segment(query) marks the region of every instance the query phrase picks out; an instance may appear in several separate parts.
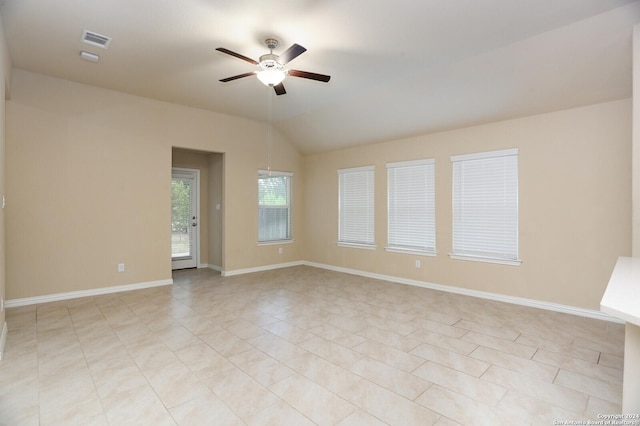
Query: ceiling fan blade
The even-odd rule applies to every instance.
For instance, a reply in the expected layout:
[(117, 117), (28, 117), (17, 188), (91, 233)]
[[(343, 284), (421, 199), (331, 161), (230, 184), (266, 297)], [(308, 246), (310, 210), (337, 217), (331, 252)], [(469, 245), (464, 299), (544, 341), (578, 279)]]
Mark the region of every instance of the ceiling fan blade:
[(288, 75), (296, 77), (298, 77), (310, 79), (323, 82), (327, 82), (329, 81), (331, 77), (327, 75), (320, 74), (309, 72), (297, 70), (289, 70)]
[(249, 72), (222, 79), (218, 80), (221, 82), (227, 82), (242, 78), (257, 74), (256, 73), (255, 71), (253, 72)]
[(293, 45), (280, 55), (278, 61), (280, 64), (284, 65), (294, 59), (298, 56), (306, 51), (307, 49), (297, 44), (293, 44)]
[(258, 65), (258, 62), (250, 58), (240, 54), (232, 51), (225, 48), (219, 47), (220, 48), (216, 48), (216, 50), (221, 52), (235, 57), (248, 62), (255, 65)]
[(278, 84), (274, 86), (273, 86), (275, 91), (277, 95), (282, 95), (286, 94), (286, 91), (282, 82)]

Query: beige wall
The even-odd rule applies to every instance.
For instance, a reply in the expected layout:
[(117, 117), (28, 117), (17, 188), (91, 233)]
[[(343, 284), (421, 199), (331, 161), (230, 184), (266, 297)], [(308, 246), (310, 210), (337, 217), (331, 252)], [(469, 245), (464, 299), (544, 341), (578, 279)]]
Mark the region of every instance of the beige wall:
[[(6, 89), (10, 86), (11, 76), (11, 64), (2, 26), (2, 20), (0, 16), (0, 199), (5, 193), (5, 167), (5, 104), (4, 100), (9, 97)], [(5, 209), (0, 207), (0, 299), (5, 300), (5, 296), (6, 292), (5, 287), (6, 268), (5, 253)], [(0, 335), (5, 323), (5, 309), (0, 310)]]
[(633, 143), (632, 167), (633, 171), (632, 197), (633, 201), (632, 234), (633, 232), (632, 255), (636, 257), (640, 256), (640, 24), (634, 25), (632, 42), (633, 52), (633, 113), (632, 133)]
[[(257, 246), (257, 169), (266, 167), (265, 124), (109, 91), (18, 70), (13, 75), (12, 98), (7, 104), (7, 192), (10, 202), (6, 210), (7, 272), (7, 297), (11, 299), (167, 279), (171, 277), (169, 249), (171, 146), (225, 154), (209, 161), (209, 184), (213, 173), (220, 174), (225, 187), (216, 194), (209, 192), (208, 258), (208, 262), (229, 271), (302, 260), (382, 274), (593, 309), (597, 308), (616, 257), (631, 253), (631, 100), (626, 100), (310, 156), (304, 158), (275, 132), (272, 169), (293, 172), (293, 244), (278, 246)], [(451, 155), (514, 147), (520, 148), (520, 253), (524, 263), (519, 267), (449, 260), (451, 235)], [(436, 161), (437, 221), (437, 257), (419, 257), (423, 268), (415, 269), (416, 256), (385, 252), (386, 230), (386, 162), (435, 157)], [(337, 247), (337, 169), (370, 164), (376, 165), (376, 251)], [(126, 273), (117, 273), (116, 263), (126, 263)], [(210, 242), (222, 236), (222, 246), (214, 248)], [(214, 212), (218, 201), (223, 210)]]
[[(170, 279), (170, 182), (172, 146), (225, 154), (224, 229), (224, 265), (226, 270), (235, 270), (303, 259), (297, 241), (278, 255), (276, 246), (258, 247), (257, 242), (257, 170), (266, 166), (265, 124), (243, 119), (151, 100), (70, 82), (15, 69), (13, 74), (12, 98), (7, 104), (7, 195), (11, 201), (6, 210), (7, 234), (7, 298), (14, 299), (65, 292)], [(302, 163), (299, 153), (276, 133), (273, 148), (273, 168), (290, 171), (299, 177)], [(302, 209), (295, 203), (303, 197), (299, 190), (294, 197), (294, 238), (302, 237)], [(125, 273), (117, 273), (117, 263), (126, 263)]]
[[(631, 254), (631, 99), (597, 105), (395, 141), (309, 156), (305, 158), (305, 219), (307, 259), (314, 262), (387, 275), (592, 309), (597, 309), (617, 257)], [(519, 147), (519, 250), (523, 262), (519, 267), (449, 259), (451, 244), (451, 155), (470, 153)], [(385, 252), (386, 234), (386, 162), (436, 158), (436, 199), (437, 257), (427, 257)], [(375, 197), (376, 251), (337, 247), (337, 168), (375, 165)], [(415, 268), (415, 259), (423, 261), (420, 269)]]
[(215, 269), (224, 269), (223, 258), (223, 240), (224, 236), (223, 219), (223, 208), (222, 204), (224, 196), (224, 156), (221, 154), (211, 154), (209, 157), (209, 204), (208, 208), (209, 216), (209, 233), (208, 237), (209, 257), (208, 262), (209, 266)]

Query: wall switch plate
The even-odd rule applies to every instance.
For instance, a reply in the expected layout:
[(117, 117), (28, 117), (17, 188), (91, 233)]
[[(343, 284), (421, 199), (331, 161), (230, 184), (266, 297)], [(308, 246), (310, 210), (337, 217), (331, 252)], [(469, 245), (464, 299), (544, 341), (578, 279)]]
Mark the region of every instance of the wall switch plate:
[(278, 254), (282, 254), (283, 252), (283, 251), (282, 247), (279, 247), (278, 250)]
[(415, 267), (417, 268), (421, 268), (421, 262), (420, 260), (416, 260), (415, 263)]
[(119, 263), (118, 266), (118, 272), (124, 272), (125, 270), (125, 264), (123, 263)]

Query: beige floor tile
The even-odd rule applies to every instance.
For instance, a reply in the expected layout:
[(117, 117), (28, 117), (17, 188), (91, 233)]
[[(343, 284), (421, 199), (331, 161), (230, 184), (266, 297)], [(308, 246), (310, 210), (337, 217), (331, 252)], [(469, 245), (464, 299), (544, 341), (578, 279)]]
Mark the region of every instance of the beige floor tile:
[(291, 359), (305, 354), (308, 352), (304, 349), (288, 342), (286, 340), (274, 335), (267, 334), (249, 340), (248, 343), (268, 354), (270, 356), (278, 361), (285, 362)]
[(342, 424), (454, 425), (459, 424), (549, 424), (549, 420), (595, 419), (597, 414), (621, 412), (621, 372), (623, 365), (624, 329), (623, 325), (447, 293), (303, 266), (230, 277), (208, 270), (174, 271), (174, 285), (7, 309), (9, 334), (0, 368), (0, 423), (21, 425), (60, 424), (132, 424), (204, 424), (214, 417), (217, 424), (281, 425)]
[(585, 393), (533, 378), (529, 376), (496, 366), (491, 366), (482, 377), (482, 379), (499, 385), (509, 389), (516, 390), (528, 396), (539, 399), (547, 403), (567, 410), (573, 412), (582, 412), (586, 407), (588, 397)]
[(386, 426), (388, 423), (383, 422), (379, 419), (361, 409), (359, 409), (344, 419), (335, 424), (338, 426), (364, 426), (362, 425), (371, 426)]
[(156, 330), (154, 330), (156, 335), (162, 343), (166, 345), (170, 349), (175, 351), (191, 345), (196, 345), (202, 342), (200, 339), (186, 328), (179, 325), (168, 325)]
[[(458, 339), (468, 332), (468, 330), (461, 327), (453, 326), (439, 322), (429, 320), (421, 318), (415, 318), (408, 323), (416, 326), (416, 330), (417, 328), (451, 337)], [(463, 321), (458, 321), (456, 325), (460, 323)]]
[(355, 334), (329, 324), (323, 324), (323, 325), (309, 329), (310, 334), (321, 337), (345, 347), (350, 348), (363, 342), (367, 339), (360, 335)]
[(245, 340), (241, 339), (234, 334), (226, 330), (222, 330), (211, 333), (202, 335), (199, 337), (211, 347), (223, 356), (231, 356), (244, 351), (250, 350), (251, 346)]
[[(321, 386), (299, 374), (296, 374), (276, 383), (269, 388), (287, 403), (319, 425), (333, 425), (346, 417), (356, 410), (356, 407)], [(326, 409), (331, 406), (330, 410)]]
[(543, 350), (538, 350), (533, 358), (537, 362), (549, 365), (579, 374), (601, 380), (601, 381), (610, 382), (618, 384), (622, 384), (622, 370), (584, 361), (560, 354)]
[(360, 377), (350, 371), (328, 361), (312, 353), (308, 352), (300, 356), (292, 359), (286, 362), (287, 366), (331, 391), (337, 393), (346, 388), (359, 381)]
[(375, 341), (405, 352), (409, 352), (421, 344), (419, 341), (406, 336), (403, 336), (391, 331), (383, 330), (374, 327), (370, 327), (358, 333), (363, 339), (355, 344), (359, 344), (367, 339)]
[(501, 367), (551, 383), (555, 378), (559, 368), (535, 360), (531, 360), (497, 350), (480, 346), (468, 356), (483, 361), (488, 364), (492, 364)]
[(277, 402), (277, 397), (266, 388), (238, 368), (229, 370), (217, 373), (203, 380), (212, 391), (239, 417), (244, 421), (251, 417), (256, 413)]
[(432, 383), (378, 361), (365, 357), (351, 367), (351, 371), (368, 380), (376, 384), (386, 388), (410, 400), (413, 400), (427, 389)]
[(390, 331), (398, 334), (402, 336), (405, 336), (415, 331), (418, 327), (411, 323), (405, 323), (393, 320), (387, 318), (383, 318), (376, 316), (365, 316), (365, 321), (369, 326), (378, 328), (378, 329)]
[(600, 355), (599, 352), (584, 348), (574, 346), (570, 345), (570, 341), (562, 343), (558, 343), (543, 337), (536, 337), (521, 335), (514, 342), (535, 348), (547, 350), (553, 352), (562, 354), (586, 361), (597, 363)]
[(208, 394), (209, 390), (205, 384), (199, 380), (195, 374), (184, 365), (180, 368), (162, 368), (158, 370), (145, 371), (144, 375), (160, 399), (167, 408), (171, 408), (202, 396)]
[(515, 419), (499, 412), (492, 408), (470, 398), (438, 385), (434, 385), (422, 394), (416, 401), (416, 402), (433, 411), (457, 422), (464, 425), (478, 425), (485, 426), (520, 424), (527, 424), (528, 419)]
[(622, 399), (622, 385), (601, 380), (579, 374), (561, 369), (560, 370), (554, 383), (558, 385), (594, 396), (607, 401), (616, 403)]
[(238, 337), (243, 340), (247, 340), (265, 334), (265, 330), (262, 328), (255, 325), (244, 319), (240, 318), (236, 318), (235, 320), (229, 321), (222, 325), (223, 328), (232, 333)]
[(279, 399), (276, 403), (248, 417), (245, 423), (250, 426), (312, 426), (316, 424), (308, 418), (285, 402)]
[(299, 344), (311, 339), (316, 335), (294, 326), (284, 321), (275, 320), (275, 322), (271, 322), (262, 326), (262, 328), (270, 333), (278, 336), (294, 344)]
[(40, 410), (39, 401), (39, 396), (37, 388), (37, 383), (25, 383), (13, 386), (7, 386), (5, 381), (1, 380), (4, 386), (0, 391), (0, 410), (2, 422), (7, 425), (30, 425), (39, 426), (39, 414)]
[(505, 394), (508, 389), (503, 386), (493, 384), (478, 378), (444, 366), (429, 361), (414, 371), (413, 374), (430, 382), (447, 388), (472, 399), (490, 406), (495, 406)]
[(511, 416), (515, 419), (521, 419), (530, 421), (533, 425), (552, 425), (554, 421), (563, 421), (578, 420), (582, 418), (580, 413), (575, 413), (553, 405), (551, 405), (546, 402), (522, 394), (515, 391), (509, 391), (502, 400), (499, 405), (503, 412)]
[(372, 340), (368, 340), (354, 347), (353, 350), (358, 352), (371, 358), (380, 361), (405, 372), (410, 372), (425, 362), (423, 358), (401, 351)]
[(601, 353), (597, 364), (604, 366), (614, 368), (619, 370), (623, 370), (624, 364), (624, 358), (621, 356), (605, 353)]
[(446, 350), (450, 350), (464, 355), (468, 355), (479, 346), (474, 343), (465, 341), (438, 333), (422, 329), (419, 329), (412, 333), (408, 337), (422, 343), (429, 344)]
[(435, 423), (439, 418), (438, 414), (399, 395), (365, 379), (363, 379), (340, 393), (341, 396), (355, 405), (377, 418), (390, 425), (416, 426), (431, 425)]
[(434, 425), (435, 426), (458, 426), (461, 424), (446, 417), (442, 416)]
[(265, 387), (270, 385), (296, 373), (281, 362), (274, 359), (257, 349), (253, 349), (228, 357), (228, 360)]
[(481, 324), (475, 322), (462, 319), (453, 326), (456, 328), (471, 331), (506, 340), (513, 341), (519, 337), (520, 333), (514, 330)]
[(514, 342), (507, 340), (486, 335), (474, 332), (469, 332), (462, 337), (462, 340), (510, 354), (529, 359), (535, 354), (536, 348)]
[(217, 372), (229, 370), (234, 368), (234, 364), (204, 343), (190, 346), (183, 349), (176, 351), (175, 354), (195, 375), (201, 379), (209, 377)]
[(147, 386), (148, 384), (147, 380), (134, 361), (128, 356), (117, 358), (106, 358), (92, 362), (89, 366), (92, 378), (98, 394), (102, 399), (120, 393)]
[(430, 345), (426, 344), (422, 344), (410, 352), (425, 359), (476, 377), (480, 376), (489, 368), (491, 360), (486, 362), (473, 357), (474, 352), (469, 356), (463, 355), (457, 352), (451, 351)]
[(333, 342), (327, 340), (320, 337), (315, 337), (312, 339), (304, 342), (299, 346), (314, 354), (344, 368), (349, 368), (359, 360), (363, 358), (362, 354)]
[(105, 412), (110, 424), (115, 425), (128, 425), (135, 426), (144, 424), (155, 425), (174, 425), (176, 424), (172, 417), (149, 385), (148, 387), (139, 388), (116, 394), (103, 399), (102, 403), (105, 407)]
[(182, 404), (174, 407), (169, 410), (177, 424), (181, 426), (194, 426), (211, 424), (215, 421), (215, 425), (226, 426), (241, 426), (246, 424), (237, 416), (213, 393), (209, 392)]
[(622, 413), (621, 402), (614, 403), (614, 402), (607, 401), (594, 397), (590, 397), (585, 412), (585, 417), (592, 419), (599, 419), (598, 416), (607, 413)]

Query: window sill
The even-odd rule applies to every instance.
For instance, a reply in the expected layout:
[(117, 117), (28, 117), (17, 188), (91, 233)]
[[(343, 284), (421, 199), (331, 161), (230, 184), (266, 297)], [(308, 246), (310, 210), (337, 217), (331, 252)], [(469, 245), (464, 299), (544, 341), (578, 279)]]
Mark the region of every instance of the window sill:
[(265, 241), (260, 241), (256, 244), (259, 246), (281, 245), (284, 244), (291, 244), (295, 242), (295, 240), (291, 239), (287, 240), (283, 240)]
[(351, 243), (341, 242), (337, 242), (337, 245), (341, 247), (353, 248), (371, 250), (376, 250), (376, 246), (374, 245), (363, 244)]
[(414, 255), (434, 257), (437, 256), (437, 252), (435, 251), (413, 250), (411, 249), (406, 249), (390, 247), (386, 247), (384, 251), (395, 253), (407, 254)]
[(459, 255), (450, 253), (449, 256), (451, 259), (458, 260), (473, 261), (478, 262), (498, 264), (513, 266), (520, 266), (523, 261), (519, 259), (515, 260), (510, 260), (493, 258), (476, 256), (463, 255)]

